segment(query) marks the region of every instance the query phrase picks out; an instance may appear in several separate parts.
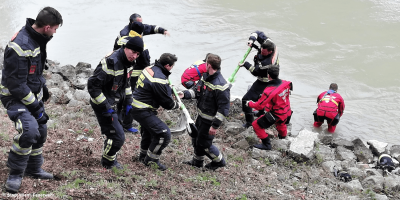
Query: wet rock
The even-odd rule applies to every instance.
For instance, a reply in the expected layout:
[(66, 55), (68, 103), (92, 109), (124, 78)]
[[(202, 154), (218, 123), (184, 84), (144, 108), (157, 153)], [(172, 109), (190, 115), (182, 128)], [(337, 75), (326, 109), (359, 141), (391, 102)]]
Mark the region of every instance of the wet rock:
[(340, 146), (339, 145), (336, 149), (336, 159), (341, 160), (356, 160), (357, 158), (355, 154), (350, 150), (345, 148), (346, 147)]
[(400, 145), (393, 145), (390, 150), (390, 155), (394, 158), (396, 158), (399, 162), (400, 160)]
[(329, 133), (322, 132), (324, 133), (320, 133), (318, 136), (319, 141), (324, 144), (327, 145), (331, 145), (333, 138), (333, 134)]
[(242, 125), (242, 124), (235, 122), (229, 122), (227, 123), (226, 124), (226, 128), (225, 133), (227, 133), (229, 135), (236, 135), (246, 130)]
[(335, 160), (335, 155), (334, 150), (327, 146), (316, 143), (317, 144), (315, 148), (315, 155), (317, 159), (322, 159), (322, 161), (326, 161)]
[(382, 191), (383, 189), (384, 178), (381, 176), (370, 176), (366, 178), (361, 182), (363, 187), (366, 188), (370, 188), (374, 190), (375, 191)]
[(376, 140), (370, 140), (366, 143), (368, 144), (370, 149), (374, 155), (378, 156), (385, 152), (386, 148), (388, 145), (388, 143), (381, 142)]
[(277, 150), (280, 151), (287, 151), (291, 142), (287, 139), (273, 139), (271, 140), (272, 148)]
[(309, 160), (314, 158), (314, 144), (317, 139), (318, 135), (319, 134), (305, 129), (301, 131), (300, 131), (297, 137), (289, 137), (289, 140), (291, 143), (288, 151), (290, 156), (297, 161), (304, 161)]
[(337, 148), (335, 147), (341, 146), (345, 147), (345, 148), (350, 150), (354, 150), (354, 146), (352, 142), (348, 140), (341, 138), (340, 138), (337, 137), (332, 140), (332, 147)]
[(373, 160), (373, 155), (370, 149), (366, 147), (364, 143), (363, 143), (361, 139), (357, 138), (358, 139), (353, 140), (354, 148), (354, 153), (356, 156), (358, 161), (360, 162), (367, 163), (371, 163)]
[(359, 180), (352, 180), (352, 181), (345, 183), (341, 182), (338, 184), (342, 187), (352, 191), (362, 191), (363, 189), (363, 188)]
[(395, 192), (400, 192), (400, 177), (395, 175), (391, 175), (393, 176), (384, 177), (384, 183), (385, 189), (389, 189), (387, 190)]
[(246, 149), (248, 149), (250, 146), (246, 139), (243, 139), (238, 142), (232, 145), (233, 148)]

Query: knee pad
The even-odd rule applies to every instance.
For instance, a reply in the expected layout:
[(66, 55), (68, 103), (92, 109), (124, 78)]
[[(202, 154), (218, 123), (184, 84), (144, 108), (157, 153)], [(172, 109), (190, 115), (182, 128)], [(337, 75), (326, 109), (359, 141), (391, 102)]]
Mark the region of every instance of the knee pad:
[(260, 127), (264, 129), (268, 128), (272, 125), (275, 124), (276, 120), (274, 116), (269, 112), (257, 119), (257, 123)]

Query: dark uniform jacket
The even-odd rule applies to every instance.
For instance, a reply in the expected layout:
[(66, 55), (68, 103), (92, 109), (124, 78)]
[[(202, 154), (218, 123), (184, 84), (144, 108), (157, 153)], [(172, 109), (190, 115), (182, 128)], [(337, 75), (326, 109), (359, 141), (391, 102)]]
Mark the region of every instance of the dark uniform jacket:
[(88, 91), (91, 97), (91, 102), (99, 106), (104, 108), (102, 112), (106, 112), (109, 109), (113, 108), (115, 110), (115, 106), (119, 103), (124, 103), (124, 105), (131, 104), (132, 100), (132, 93), (129, 80), (130, 75), (129, 71), (131, 71), (132, 67), (132, 62), (129, 62), (122, 48), (115, 51), (110, 55), (103, 58), (95, 70), (93, 76), (88, 79)]
[(213, 128), (218, 129), (222, 122), (224, 118), (228, 115), (230, 106), (230, 84), (225, 80), (220, 71), (218, 71), (212, 75), (207, 74), (209, 73), (204, 73), (201, 80), (198, 82), (194, 88), (184, 91), (184, 99), (196, 98), (197, 100), (198, 114), (204, 119), (211, 121)]
[[(254, 66), (250, 65), (251, 64), (245, 65), (244, 66), (245, 68), (250, 71), (253, 75), (258, 77), (258, 80), (265, 82), (268, 82), (267, 75), (267, 70), (270, 65), (279, 65), (278, 52), (276, 47), (273, 53), (266, 56), (261, 55), (261, 50), (259, 49), (257, 54), (254, 58)], [(266, 40), (270, 40), (264, 33), (260, 31), (255, 31), (257, 32), (253, 32), (249, 38), (249, 40), (256, 41), (256, 40), (260, 43), (258, 44), (263, 44)]]
[[(142, 70), (146, 67), (150, 66), (150, 57), (149, 52), (146, 45), (144, 43), (144, 49), (142, 53), (140, 53), (140, 55), (135, 61), (136, 64), (134, 65), (133, 70), (131, 74), (132, 77), (137, 77), (141, 74)], [(117, 43), (117, 48), (114, 47), (114, 50), (118, 49), (122, 46), (127, 44), (126, 43), (133, 37), (129, 36), (124, 36), (120, 38)], [(135, 83), (131, 82), (131, 84), (135, 84), (137, 79), (138, 78), (136, 78)], [(135, 37), (140, 37), (138, 36), (132, 36)]]
[[(164, 34), (164, 30), (165, 31), (167, 30), (163, 28), (155, 25), (142, 24), (144, 25), (143, 36), (148, 35), (160, 33), (160, 34)], [(129, 27), (129, 25), (126, 25), (120, 32), (115, 41), (114, 48), (114, 49), (119, 47), (118, 46), (117, 43), (120, 38), (124, 36), (128, 36), (129, 35), (131, 31)]]
[(4, 67), (2, 70), (2, 78), (0, 88), (0, 96), (3, 103), (7, 108), (7, 103), (11, 100), (15, 100), (20, 101), (27, 107), (30, 112), (34, 112), (40, 107), (39, 103), (43, 96), (43, 88), (45, 85), (46, 81), (42, 74), (45, 67), (45, 63), (47, 55), (46, 50), (46, 44), (52, 37), (45, 36), (35, 31), (32, 27), (35, 21), (35, 20), (28, 18), (24, 27), (18, 32), (14, 36), (7, 46), (4, 53)]
[(172, 90), (169, 84), (168, 78), (171, 73), (163, 66), (157, 61), (156, 61), (154, 65), (150, 67), (145, 68), (140, 75), (137, 82), (136, 87), (133, 93), (133, 100), (132, 105), (134, 109), (145, 110), (150, 110), (155, 111), (161, 106), (166, 109), (175, 109), (179, 107), (179, 103), (175, 102), (172, 96)]

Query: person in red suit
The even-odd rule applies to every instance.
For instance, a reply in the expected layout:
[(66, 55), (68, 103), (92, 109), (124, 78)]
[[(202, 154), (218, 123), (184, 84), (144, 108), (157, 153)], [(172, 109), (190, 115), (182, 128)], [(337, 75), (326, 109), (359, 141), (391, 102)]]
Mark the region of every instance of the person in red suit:
[(254, 147), (264, 150), (271, 150), (271, 144), (268, 135), (265, 130), (274, 124), (276, 125), (276, 128), (279, 134), (279, 138), (282, 139), (286, 138), (287, 132), (287, 124), (289, 123), (292, 113), (290, 105), (289, 96), (292, 89), (292, 83), (289, 81), (282, 80), (278, 78), (279, 74), (279, 66), (273, 65), (268, 68), (268, 78), (267, 87), (265, 88), (261, 97), (257, 102), (249, 101), (246, 102), (246, 105), (250, 107), (259, 110), (265, 110), (267, 113), (261, 116), (251, 123), (257, 136), (263, 143), (254, 145)]
[(199, 60), (194, 63), (188, 68), (184, 71), (181, 77), (181, 82), (183, 86), (187, 89), (189, 89), (193, 87), (196, 83), (196, 81), (200, 80), (204, 72), (205, 73), (207, 71), (206, 66), (206, 62), (205, 62), (209, 53), (205, 56), (207, 57), (203, 60)]
[(337, 93), (338, 87), (339, 86), (335, 83), (331, 83), (331, 84), (328, 91), (323, 92), (318, 96), (317, 101), (318, 107), (314, 113), (313, 112), (314, 118), (314, 127), (320, 127), (324, 122), (324, 120), (326, 120), (328, 124), (328, 131), (331, 133), (335, 132), (336, 126), (339, 122), (339, 120), (343, 114), (345, 106), (344, 101), (340, 94)]

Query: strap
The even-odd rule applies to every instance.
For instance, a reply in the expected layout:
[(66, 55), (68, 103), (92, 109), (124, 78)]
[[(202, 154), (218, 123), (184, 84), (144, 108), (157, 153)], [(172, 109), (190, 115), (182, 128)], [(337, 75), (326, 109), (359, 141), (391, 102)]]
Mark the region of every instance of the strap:
[(195, 68), (199, 76), (199, 78), (201, 78), (201, 74), (199, 70), (197, 65), (194, 65)]

